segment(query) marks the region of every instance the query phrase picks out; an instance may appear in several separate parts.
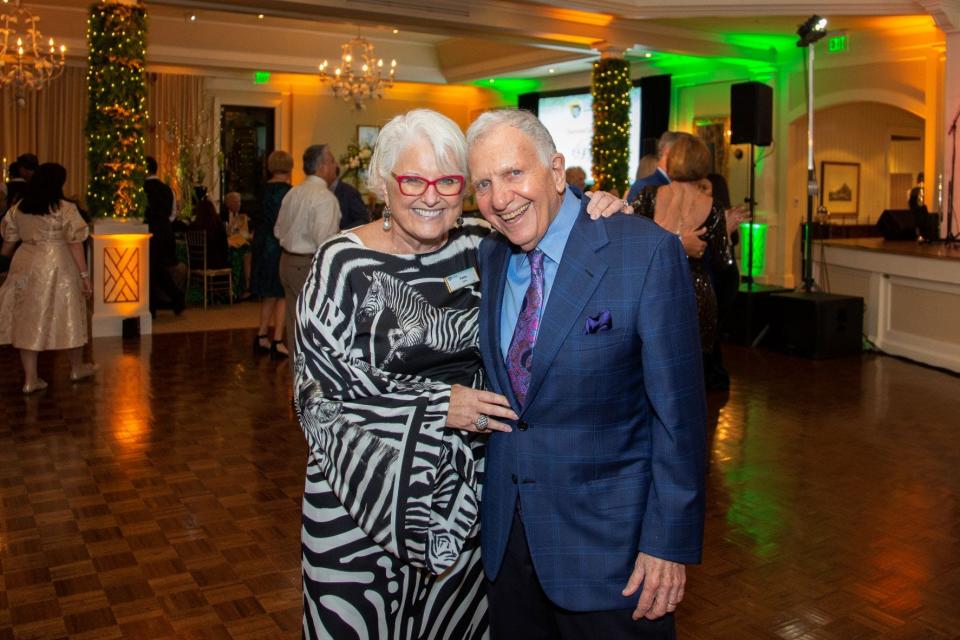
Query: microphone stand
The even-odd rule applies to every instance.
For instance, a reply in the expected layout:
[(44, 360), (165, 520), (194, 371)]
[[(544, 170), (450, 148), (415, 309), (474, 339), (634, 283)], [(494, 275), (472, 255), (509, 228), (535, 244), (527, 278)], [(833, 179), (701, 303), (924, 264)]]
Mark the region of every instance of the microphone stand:
[(960, 237), (953, 231), (953, 224), (955, 216), (954, 205), (954, 191), (956, 164), (956, 139), (958, 120), (960, 117), (960, 108), (952, 121), (948, 133), (951, 137), (952, 156), (950, 176), (948, 184), (947, 221), (946, 234), (944, 239), (944, 243), (949, 244), (954, 244), (960, 242)]

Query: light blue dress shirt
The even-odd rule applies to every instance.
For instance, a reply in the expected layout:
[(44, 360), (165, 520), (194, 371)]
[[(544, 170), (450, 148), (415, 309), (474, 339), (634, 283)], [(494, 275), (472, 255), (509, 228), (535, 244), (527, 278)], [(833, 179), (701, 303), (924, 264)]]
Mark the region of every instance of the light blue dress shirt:
[[(541, 317), (547, 305), (551, 289), (559, 268), (560, 261), (570, 234), (580, 212), (581, 202), (568, 187), (564, 195), (560, 210), (537, 246), (544, 254), (544, 286), (543, 303), (540, 309)], [(511, 256), (509, 260), (501, 310), (501, 327), (500, 338), (502, 355), (505, 361), (519, 315), (522, 303), (531, 280), (530, 260), (525, 252), (519, 251)]]

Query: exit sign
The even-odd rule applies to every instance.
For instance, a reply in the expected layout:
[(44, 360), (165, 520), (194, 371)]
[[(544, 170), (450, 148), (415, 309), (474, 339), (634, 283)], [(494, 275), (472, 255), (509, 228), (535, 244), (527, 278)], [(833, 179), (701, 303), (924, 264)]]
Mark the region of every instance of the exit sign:
[(849, 46), (848, 37), (845, 33), (844, 35), (833, 36), (828, 39), (828, 51), (832, 53), (848, 51)]
[(270, 78), (270, 72), (266, 71), (254, 71), (254, 84), (265, 84), (269, 82)]

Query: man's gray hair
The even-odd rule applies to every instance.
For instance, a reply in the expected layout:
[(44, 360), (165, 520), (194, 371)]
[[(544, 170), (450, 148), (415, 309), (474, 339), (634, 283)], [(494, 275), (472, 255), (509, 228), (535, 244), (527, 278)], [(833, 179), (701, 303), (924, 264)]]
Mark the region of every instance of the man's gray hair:
[(661, 159), (664, 155), (680, 136), (680, 132), (670, 131), (665, 131), (658, 140), (657, 145), (657, 157)]
[(517, 109), (500, 109), (484, 112), (469, 127), (467, 133), (467, 141), (468, 147), (473, 147), (499, 126), (507, 126), (515, 128), (528, 136), (533, 143), (543, 166), (550, 168), (551, 160), (556, 151), (556, 147), (553, 139), (549, 132), (540, 120), (529, 111)]
[(398, 158), (405, 148), (411, 144), (420, 141), (427, 141), (433, 150), (438, 169), (445, 175), (458, 174), (468, 178), (466, 142), (459, 126), (448, 117), (430, 109), (416, 109), (394, 117), (379, 132), (376, 144), (368, 166), (368, 188), (383, 198), (388, 181), (393, 180), (391, 173), (394, 169)]
[(306, 148), (303, 155), (303, 169), (305, 174), (310, 175), (315, 175), (319, 167), (323, 162), (328, 146), (327, 144), (315, 144)]

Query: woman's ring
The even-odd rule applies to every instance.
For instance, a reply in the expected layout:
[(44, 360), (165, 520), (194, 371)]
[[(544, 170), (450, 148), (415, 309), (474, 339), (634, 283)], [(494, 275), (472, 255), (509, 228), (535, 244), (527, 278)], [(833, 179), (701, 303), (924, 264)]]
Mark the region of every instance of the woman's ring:
[(487, 415), (480, 414), (474, 424), (478, 432), (484, 432), (488, 430), (488, 426), (489, 420)]

